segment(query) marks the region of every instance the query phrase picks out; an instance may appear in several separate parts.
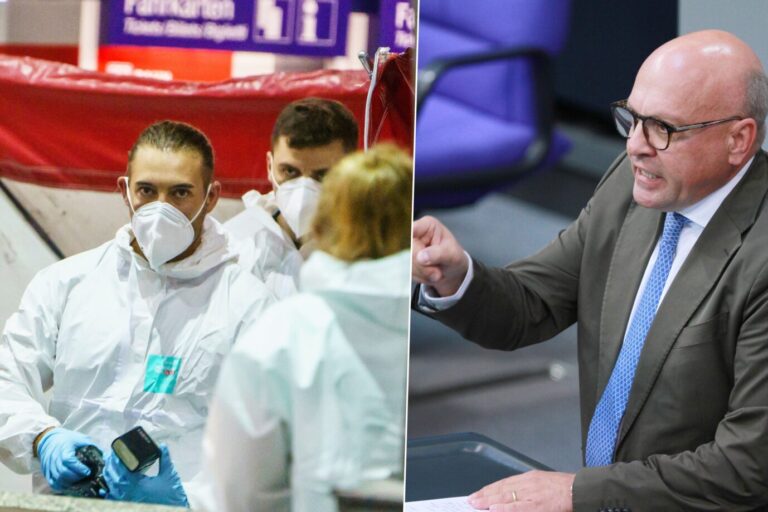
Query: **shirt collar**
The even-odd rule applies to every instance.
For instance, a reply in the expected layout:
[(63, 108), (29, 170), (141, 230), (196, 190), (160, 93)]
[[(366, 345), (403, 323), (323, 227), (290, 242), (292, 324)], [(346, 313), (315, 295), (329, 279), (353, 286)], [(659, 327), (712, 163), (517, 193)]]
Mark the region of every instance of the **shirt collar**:
[(739, 171), (739, 172), (726, 183), (718, 189), (696, 203), (677, 212), (684, 216), (693, 223), (703, 228), (705, 228), (722, 203), (729, 194), (743, 178), (754, 159), (754, 155)]

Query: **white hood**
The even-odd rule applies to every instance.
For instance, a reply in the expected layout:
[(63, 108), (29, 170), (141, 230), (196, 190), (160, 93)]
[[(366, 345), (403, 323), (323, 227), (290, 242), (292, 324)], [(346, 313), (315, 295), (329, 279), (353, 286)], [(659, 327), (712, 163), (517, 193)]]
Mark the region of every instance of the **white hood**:
[(343, 295), (348, 302), (350, 296), (358, 296), (362, 299), (356, 302), (359, 307), (365, 307), (373, 318), (391, 315), (393, 306), (397, 307), (392, 298), (403, 298), (407, 301), (410, 295), (410, 251), (404, 250), (383, 258), (359, 261), (350, 263), (336, 258), (327, 253), (318, 250), (314, 252), (307, 262), (301, 267), (299, 286), (300, 292), (311, 292), (323, 296)]

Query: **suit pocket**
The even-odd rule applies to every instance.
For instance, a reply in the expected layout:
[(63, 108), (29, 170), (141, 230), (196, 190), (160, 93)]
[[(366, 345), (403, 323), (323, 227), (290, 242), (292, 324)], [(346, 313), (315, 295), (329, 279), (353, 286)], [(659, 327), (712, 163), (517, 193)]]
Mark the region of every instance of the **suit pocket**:
[(726, 349), (728, 312), (723, 312), (702, 322), (687, 326), (681, 332), (667, 356), (660, 374), (644, 407), (645, 420), (651, 429), (643, 441), (655, 446), (659, 453), (675, 453), (687, 450), (693, 450), (700, 445), (712, 440), (718, 425), (727, 410), (732, 381), (732, 374), (728, 367), (724, 353)]
[(699, 323), (685, 327), (680, 333), (671, 350), (683, 349), (700, 345), (714, 343), (721, 339), (725, 335), (729, 313), (724, 311), (709, 319)]

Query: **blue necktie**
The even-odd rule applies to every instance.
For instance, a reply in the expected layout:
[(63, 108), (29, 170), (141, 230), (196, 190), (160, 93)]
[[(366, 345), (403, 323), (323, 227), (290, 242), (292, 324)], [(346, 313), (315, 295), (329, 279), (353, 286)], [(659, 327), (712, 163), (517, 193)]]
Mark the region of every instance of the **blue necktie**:
[(586, 450), (586, 466), (606, 465), (613, 463), (613, 454), (620, 424), (625, 411), (635, 373), (645, 339), (653, 322), (662, 292), (674, 258), (681, 231), (688, 219), (677, 213), (667, 213), (659, 248), (658, 255), (628, 330), (615, 365), (605, 389), (597, 406), (588, 430)]

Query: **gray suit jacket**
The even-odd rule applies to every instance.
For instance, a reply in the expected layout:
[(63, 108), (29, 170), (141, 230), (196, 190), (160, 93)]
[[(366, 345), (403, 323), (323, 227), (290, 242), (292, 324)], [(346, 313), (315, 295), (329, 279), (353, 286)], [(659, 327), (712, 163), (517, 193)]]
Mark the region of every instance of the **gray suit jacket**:
[[(760, 510), (768, 504), (768, 208), (765, 198), (768, 187), (768, 158), (761, 150), (741, 182), (724, 201), (693, 248), (662, 301), (643, 349), (615, 450), (615, 465), (579, 470), (573, 488), (575, 511), (592, 511), (615, 507), (637, 510)], [(664, 213), (638, 206), (632, 199), (633, 178), (628, 160), (623, 154), (611, 167), (578, 219), (538, 254), (500, 269), (474, 262), (475, 276), (464, 297), (454, 307), (430, 315), (487, 348), (509, 350), (548, 339), (577, 321), (582, 441), (584, 448), (590, 420), (614, 366), (640, 280), (663, 225)]]

